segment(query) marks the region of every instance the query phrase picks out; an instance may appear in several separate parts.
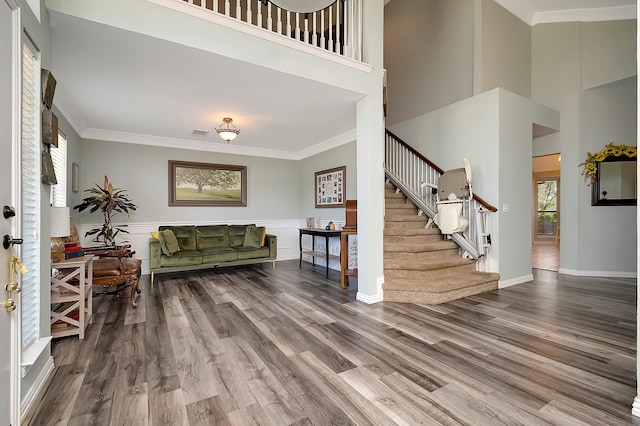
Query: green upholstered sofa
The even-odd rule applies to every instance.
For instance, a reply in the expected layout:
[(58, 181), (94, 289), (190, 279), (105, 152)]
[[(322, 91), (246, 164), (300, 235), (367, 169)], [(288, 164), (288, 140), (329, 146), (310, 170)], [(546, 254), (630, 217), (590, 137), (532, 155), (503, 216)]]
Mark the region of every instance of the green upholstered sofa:
[[(151, 283), (153, 284), (155, 274), (160, 273), (203, 269), (216, 267), (266, 262), (275, 262), (277, 254), (277, 239), (275, 235), (266, 234), (265, 229), (251, 225), (211, 225), (195, 226), (159, 226), (159, 238), (150, 238), (149, 243)], [(171, 230), (177, 241), (178, 250), (173, 252), (166, 247), (171, 241), (163, 236), (170, 236), (165, 230)], [(261, 234), (256, 237), (256, 231)]]

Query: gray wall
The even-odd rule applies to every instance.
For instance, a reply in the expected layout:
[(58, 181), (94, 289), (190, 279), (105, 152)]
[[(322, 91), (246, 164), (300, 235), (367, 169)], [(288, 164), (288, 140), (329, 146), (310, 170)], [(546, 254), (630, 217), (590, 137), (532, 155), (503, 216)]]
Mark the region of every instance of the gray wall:
[[(629, 272), (635, 271), (637, 247), (636, 242), (636, 206), (591, 206), (591, 188), (581, 181), (578, 190), (579, 197), (578, 206), (578, 229), (577, 246), (582, 247), (598, 247), (600, 250), (582, 250), (578, 256), (577, 270), (582, 271)], [(602, 150), (607, 143), (613, 142), (617, 144), (636, 145), (637, 122), (636, 93), (636, 78), (629, 78), (616, 83), (583, 91), (580, 97), (580, 152), (586, 159), (586, 152), (597, 152)]]
[(476, 44), (481, 46), (476, 55), (477, 60), (475, 65), (476, 81), (480, 81), (473, 93), (478, 94), (499, 87), (529, 99), (531, 95), (531, 27), (492, 0), (482, 0), (479, 20), (481, 24), (476, 31)]
[[(103, 141), (88, 140), (83, 142), (80, 166), (81, 178), (80, 188), (83, 190), (97, 183), (102, 184), (105, 174), (115, 186), (127, 189), (131, 198), (138, 206), (138, 210), (132, 212), (128, 220), (124, 217), (118, 217), (115, 221), (142, 222), (164, 222), (219, 221), (227, 218), (235, 220), (247, 220), (296, 219), (300, 217), (298, 198), (299, 190), (298, 169), (295, 161), (156, 147)], [(247, 166), (247, 207), (168, 207), (168, 164), (169, 160), (198, 162)], [(97, 214), (90, 215), (82, 214), (81, 223), (101, 223), (101, 216)]]
[(387, 70), (387, 89), (388, 105), (387, 126), (399, 123), (471, 96), (473, 92), (473, 53), (474, 7), (473, 0), (404, 0), (389, 2), (385, 7), (384, 66)]
[(345, 208), (315, 208), (315, 200), (314, 196), (315, 186), (315, 172), (342, 166), (346, 166), (346, 200), (357, 199), (357, 176), (356, 153), (356, 142), (349, 143), (317, 155), (299, 161), (297, 166), (299, 178), (299, 194), (300, 218), (315, 217), (320, 224), (324, 224), (330, 220), (342, 224), (345, 219)]
[(387, 70), (388, 127), (467, 98), (499, 87), (527, 98), (531, 96), (531, 28), (525, 23), (492, 0), (406, 0), (389, 2), (385, 7), (384, 65)]
[[(634, 239), (636, 228), (635, 207), (591, 207), (590, 202), (590, 189), (584, 181), (577, 166), (586, 159), (586, 153), (600, 151), (608, 142), (636, 145), (636, 99), (635, 78), (625, 78), (636, 74), (635, 63), (631, 66), (628, 60), (612, 60), (623, 57), (635, 57), (636, 47), (635, 21), (610, 21), (612, 22), (539, 24), (532, 28), (532, 99), (561, 112), (561, 132), (535, 138), (533, 148), (534, 156), (561, 152), (562, 157), (561, 174), (561, 238), (560, 272), (584, 275), (636, 275), (635, 254), (637, 250)], [(603, 232), (603, 228), (615, 228), (613, 232)], [(583, 87), (595, 87), (588, 90)]]

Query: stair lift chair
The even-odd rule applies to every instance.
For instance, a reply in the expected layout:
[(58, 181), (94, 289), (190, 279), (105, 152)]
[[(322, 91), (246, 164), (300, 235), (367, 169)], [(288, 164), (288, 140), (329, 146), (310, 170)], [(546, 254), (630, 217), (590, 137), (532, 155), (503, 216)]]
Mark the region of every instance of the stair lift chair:
[(462, 216), (463, 205), (470, 202), (473, 197), (472, 186), (471, 166), (468, 160), (463, 159), (464, 168), (453, 169), (447, 171), (440, 176), (439, 181), (437, 185), (430, 183), (422, 183), (421, 187), (428, 187), (432, 188), (432, 193), (436, 195), (436, 206), (438, 211), (433, 219), (428, 219), (427, 228), (434, 222), (440, 229), (443, 235), (448, 235), (465, 232), (469, 224), (468, 220)]

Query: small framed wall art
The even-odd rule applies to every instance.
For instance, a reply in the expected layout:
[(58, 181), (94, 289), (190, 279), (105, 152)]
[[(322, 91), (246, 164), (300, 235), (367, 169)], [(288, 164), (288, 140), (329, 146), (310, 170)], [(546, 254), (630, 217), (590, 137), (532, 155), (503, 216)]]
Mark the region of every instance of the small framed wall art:
[(343, 166), (335, 168), (321, 171), (315, 173), (315, 207), (318, 208), (344, 207), (346, 200), (346, 167)]
[(72, 192), (76, 193), (79, 192), (79, 164), (75, 163), (72, 163)]

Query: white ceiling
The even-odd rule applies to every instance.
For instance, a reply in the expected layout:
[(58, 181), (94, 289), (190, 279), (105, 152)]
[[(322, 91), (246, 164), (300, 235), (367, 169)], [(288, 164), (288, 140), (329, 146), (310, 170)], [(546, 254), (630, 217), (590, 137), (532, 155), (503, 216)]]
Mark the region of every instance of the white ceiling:
[[(52, 71), (57, 81), (54, 103), (83, 138), (129, 142), (183, 148), (296, 159), (319, 152), (328, 147), (352, 140), (356, 124), (355, 107), (359, 94), (158, 39), (58, 13), (51, 11), (52, 33)], [(635, 17), (636, 0), (495, 0), (527, 23), (570, 16), (566, 10), (584, 14), (584, 8), (590, 9), (589, 16), (596, 16), (595, 10), (625, 9), (627, 14), (632, 6)], [(219, 139), (214, 129), (228, 115), (241, 130), (239, 137), (228, 145)], [(205, 137), (192, 135), (193, 129), (211, 132)]]

